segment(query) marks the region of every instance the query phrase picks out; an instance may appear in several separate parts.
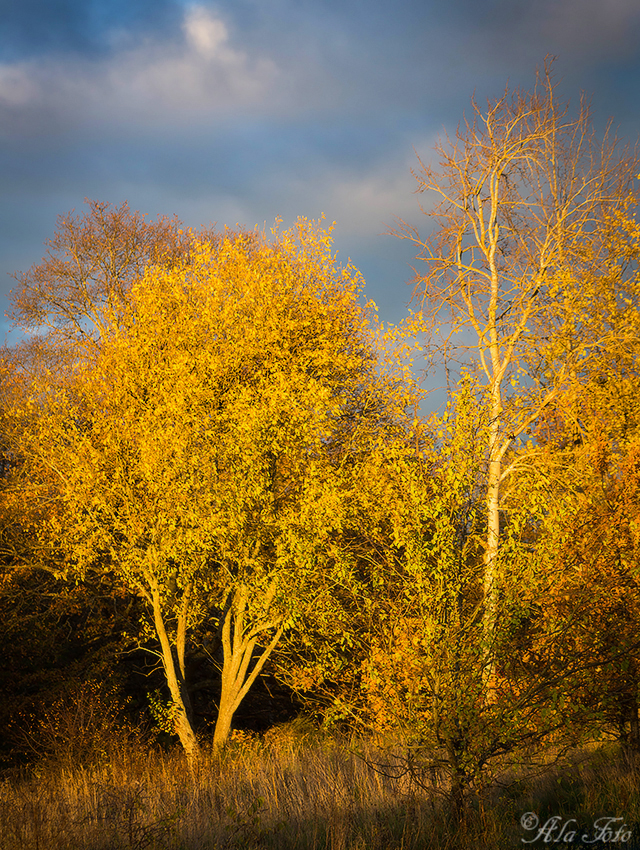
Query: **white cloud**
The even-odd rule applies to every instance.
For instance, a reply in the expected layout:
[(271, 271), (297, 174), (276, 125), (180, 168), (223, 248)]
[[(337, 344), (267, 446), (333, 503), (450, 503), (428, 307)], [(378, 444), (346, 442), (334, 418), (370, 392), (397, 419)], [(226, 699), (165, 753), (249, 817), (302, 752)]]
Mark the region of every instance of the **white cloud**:
[(172, 116), (177, 120), (186, 113), (205, 120), (213, 113), (259, 108), (271, 99), (280, 72), (270, 57), (252, 55), (234, 45), (224, 22), (202, 6), (195, 6), (185, 12), (180, 39), (165, 42), (149, 39), (129, 49), (122, 49), (106, 58), (94, 61), (78, 57), (47, 57), (19, 63), (0, 65), (0, 102), (5, 134), (12, 123), (17, 128), (24, 127), (24, 113), (30, 113), (30, 128), (38, 121), (50, 122), (53, 114), (60, 125), (75, 125), (90, 120), (97, 123), (124, 120), (129, 123), (156, 119), (164, 122)]
[(327, 216), (337, 221), (340, 231), (355, 236), (373, 233), (384, 233), (396, 218), (409, 219), (414, 218), (418, 207), (413, 193), (415, 186), (409, 170), (409, 166), (403, 167), (396, 162), (393, 168), (379, 168), (365, 175), (336, 174), (333, 179), (320, 194)]
[(124, 55), (109, 70), (110, 89), (125, 101), (153, 108), (154, 104), (165, 107), (169, 106), (180, 111), (194, 108), (208, 110), (256, 106), (272, 87), (279, 73), (272, 59), (261, 57), (252, 58), (247, 53), (232, 46), (227, 26), (203, 7), (194, 7), (186, 12), (183, 24), (185, 43), (177, 48), (167, 50), (166, 45), (148, 45)]
[(420, 210), (420, 204), (429, 206), (432, 199), (416, 195), (417, 184), (411, 172), (419, 165), (413, 149), (425, 154), (424, 159), (428, 162), (436, 137), (426, 137), (415, 140), (414, 146), (405, 137), (395, 151), (389, 151), (387, 158), (373, 163), (367, 171), (355, 173), (339, 169), (323, 175), (316, 185), (294, 192), (301, 199), (308, 190), (315, 202), (322, 204), (322, 210), (330, 220), (336, 220), (340, 233), (354, 237), (385, 233), (399, 220), (424, 225), (424, 218)]
[(195, 7), (187, 12), (183, 26), (188, 41), (202, 56), (214, 58), (221, 50), (229, 52), (226, 46), (229, 36), (225, 24), (220, 20), (215, 18), (205, 9), (201, 7)]

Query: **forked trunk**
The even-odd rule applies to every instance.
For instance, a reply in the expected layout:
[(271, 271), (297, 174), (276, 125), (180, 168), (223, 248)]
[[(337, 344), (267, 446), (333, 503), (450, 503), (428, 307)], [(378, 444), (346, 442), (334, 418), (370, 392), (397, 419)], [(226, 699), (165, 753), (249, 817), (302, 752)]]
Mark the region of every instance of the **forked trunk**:
[[(247, 611), (248, 591), (244, 586), (237, 591), (232, 603), (226, 607), (222, 627), (223, 662), (220, 701), (213, 742), (214, 748), (219, 751), (224, 746), (228, 739), (234, 714), (261, 671), (283, 633), (284, 627), (281, 620), (268, 620), (269, 610), (275, 594), (275, 582), (270, 588), (263, 601), (263, 613), (265, 618), (252, 626), (245, 624), (245, 615)], [(266, 647), (258, 651), (258, 656), (252, 668), (258, 638), (275, 627), (275, 633)]]

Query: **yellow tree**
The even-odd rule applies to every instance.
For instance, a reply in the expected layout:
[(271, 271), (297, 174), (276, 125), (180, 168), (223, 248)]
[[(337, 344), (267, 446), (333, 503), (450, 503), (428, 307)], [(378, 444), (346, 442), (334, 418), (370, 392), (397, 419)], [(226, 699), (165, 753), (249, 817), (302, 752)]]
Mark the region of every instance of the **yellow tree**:
[(629, 278), (629, 267), (611, 254), (638, 204), (634, 179), (639, 167), (635, 155), (621, 149), (609, 133), (599, 142), (592, 127), (587, 104), (582, 100), (576, 115), (558, 100), (548, 64), (532, 91), (508, 90), (484, 109), (473, 100), (473, 114), (454, 135), (436, 145), (439, 168), (422, 162), (415, 174), (420, 192), (435, 196), (434, 204), (425, 210), (436, 226), (425, 241), (415, 228), (402, 224), (398, 233), (415, 241), (427, 270), (417, 272), (415, 293), (437, 341), (432, 348), (446, 356), (475, 361), (477, 386), (482, 392), (488, 420), (485, 454), (485, 513), (486, 533), (484, 559), (485, 641), (490, 642), (498, 595), (498, 556), (501, 534), (501, 492), (515, 468), (510, 453), (563, 386), (577, 378), (590, 354), (610, 342), (610, 333), (595, 320), (594, 305), (603, 301), (618, 308)]
[[(124, 307), (103, 311), (99, 350), (76, 360), (72, 378), (60, 389), (41, 375), (31, 388), (29, 404), (14, 412), (16, 442), (34, 473), (30, 495), (47, 503), (47, 513), (33, 532), (64, 571), (81, 574), (90, 569), (113, 571), (146, 600), (171, 696), (175, 729), (191, 762), (199, 756), (187, 690), (185, 653), (191, 626), (212, 617), (217, 621), (223, 650), (221, 694), (214, 740), (217, 746), (225, 742), (234, 713), (297, 610), (298, 601), (322, 578), (323, 557), (332, 534), (340, 529), (353, 481), (352, 458), (399, 424), (405, 407), (401, 386), (380, 371), (370, 309), (359, 305), (360, 277), (353, 268), (339, 269), (331, 253), (329, 233), (303, 220), (268, 243), (258, 233), (228, 233), (216, 243), (194, 239), (186, 256), (171, 265), (151, 266), (132, 288)], [(33, 424), (20, 434), (20, 415)]]
[[(531, 617), (532, 601), (544, 582), (533, 583), (539, 570), (531, 551), (531, 531), (544, 526), (544, 493), (535, 485), (511, 513), (500, 551), (501, 565), (510, 578), (501, 588), (509, 603), (502, 605), (492, 638), (491, 661), (496, 670), (490, 702), (486, 700), (483, 636), (483, 535), (482, 468), (488, 423), (485, 410), (478, 404), (472, 380), (467, 378), (456, 391), (445, 415), (418, 425), (413, 439), (388, 440), (364, 457), (360, 473), (368, 485), (355, 495), (351, 507), (359, 520), (342, 553), (351, 574), (347, 583), (336, 581), (331, 603), (322, 605), (323, 618), (314, 618), (322, 633), (321, 640), (307, 642), (297, 654), (298, 667), (287, 666), (293, 684), (313, 703), (324, 705), (328, 719), (336, 717), (405, 745), (404, 759), (396, 748), (389, 772), (408, 773), (427, 790), (446, 794), (458, 813), (493, 771), (517, 762), (562, 725), (560, 710), (567, 698), (566, 678), (578, 672), (573, 661), (562, 674), (545, 660), (561, 633), (558, 629), (535, 644), (544, 661), (524, 670), (519, 657), (532, 646), (521, 639), (522, 622)], [(441, 433), (442, 447), (436, 451), (429, 436), (429, 426)], [(384, 763), (389, 757), (382, 751), (375, 761)]]
[[(2, 370), (2, 399), (4, 407), (12, 407), (30, 384), (44, 380), (49, 391), (54, 384), (66, 385), (72, 378), (73, 364), (99, 346), (103, 333), (123, 311), (134, 283), (150, 264), (169, 267), (188, 253), (192, 235), (178, 220), (162, 217), (152, 220), (137, 212), (132, 212), (126, 202), (115, 207), (105, 202), (87, 200), (88, 210), (82, 214), (69, 213), (58, 216), (55, 236), (46, 243), (46, 252), (41, 262), (14, 276), (16, 283), (7, 315), (24, 335), (16, 347), (3, 351)], [(46, 568), (46, 562), (30, 541), (27, 547), (22, 533), (24, 501), (18, 482), (28, 474), (21, 466), (20, 453), (9, 449), (4, 455), (4, 484), (11, 478), (11, 484), (4, 492), (3, 540), (8, 559), (31, 562)], [(215, 245), (219, 234), (205, 227), (199, 236)], [(15, 547), (21, 550), (18, 558)]]
[(543, 639), (564, 621), (572, 626), (557, 643), (558, 666), (566, 667), (568, 658), (582, 659), (582, 668), (572, 684), (572, 707), (581, 727), (588, 712), (598, 733), (616, 723), (618, 734), (636, 756), (640, 748), (638, 713), (640, 691), (638, 621), (640, 610), (640, 576), (638, 554), (640, 455), (640, 416), (637, 357), (626, 334), (628, 327), (621, 330), (616, 348), (609, 351), (609, 357), (591, 362), (590, 379), (558, 399), (558, 403), (545, 412), (535, 429), (538, 446), (533, 474), (523, 475), (507, 496), (509, 507), (522, 500), (534, 477), (545, 476), (545, 506), (548, 514), (547, 537), (539, 544), (546, 549), (546, 590), (539, 594), (537, 606), (540, 612), (537, 627), (532, 630), (532, 645)]

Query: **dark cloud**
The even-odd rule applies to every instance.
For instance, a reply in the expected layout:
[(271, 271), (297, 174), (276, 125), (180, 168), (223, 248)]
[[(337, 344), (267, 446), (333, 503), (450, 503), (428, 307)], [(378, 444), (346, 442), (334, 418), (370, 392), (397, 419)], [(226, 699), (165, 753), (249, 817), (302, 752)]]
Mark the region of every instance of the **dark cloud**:
[(516, 71), (540, 62), (546, 54), (557, 55), (575, 69), (577, 65), (583, 69), (595, 63), (612, 59), (619, 60), (637, 53), (640, 33), (640, 5), (637, 0), (483, 0), (451, 0), (445, 13), (442, 8), (438, 17), (459, 32), (461, 41), (465, 43), (471, 60), (482, 61), (485, 68), (492, 65)]
[(4, 183), (0, 207), (0, 261), (6, 270), (28, 267), (42, 256), (42, 242), (53, 234), (56, 214), (81, 208), (85, 196), (131, 206), (151, 215), (176, 213), (188, 224), (271, 224), (278, 214), (290, 222), (297, 214), (338, 220), (336, 238), (342, 254), (362, 266), (386, 317), (399, 319), (408, 297), (410, 250), (381, 235), (394, 216), (412, 217), (423, 227), (409, 169), (415, 162), (413, 147), (428, 160), (437, 134), (455, 130), (474, 90), (479, 101), (501, 95), (507, 82), (529, 88), (546, 53), (556, 54), (561, 96), (576, 98), (581, 89), (594, 92), (594, 109), (601, 126), (611, 114), (629, 136), (639, 129), (640, 0), (397, 0), (200, 0), (0, 0), (0, 174)]
[(169, 32), (178, 26), (183, 12), (181, 5), (173, 0), (18, 0), (0, 0), (0, 53), (5, 61), (26, 58), (50, 52), (61, 53), (69, 51), (93, 56), (112, 50), (124, 41), (151, 30), (155, 32)]

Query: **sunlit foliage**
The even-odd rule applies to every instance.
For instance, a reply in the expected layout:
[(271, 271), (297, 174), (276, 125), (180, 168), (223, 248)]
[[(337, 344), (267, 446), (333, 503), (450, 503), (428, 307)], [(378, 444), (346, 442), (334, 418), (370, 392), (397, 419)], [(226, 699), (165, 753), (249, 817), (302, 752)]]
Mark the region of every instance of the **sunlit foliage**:
[(147, 601), (175, 709), (176, 730), (190, 756), (197, 752), (185, 679), (185, 646), (190, 627), (210, 617), (217, 621), (223, 650), (222, 685), (215, 741), (225, 741), (234, 712), (296, 611), (298, 600), (323, 581), (322, 568), (331, 535), (341, 529), (353, 480), (353, 459), (401, 429), (406, 401), (395, 375), (388, 375), (378, 357), (370, 310), (359, 303), (360, 278), (353, 268), (338, 269), (330, 252), (330, 234), (303, 220), (293, 230), (277, 234), (270, 243), (257, 233), (228, 232), (216, 242), (194, 239), (185, 255), (170, 265), (149, 266), (122, 303), (102, 305), (99, 345), (81, 348), (64, 386), (52, 386), (46, 373), (35, 377), (28, 402), (15, 413), (29, 429), (20, 442), (28, 469), (44, 475), (31, 483), (35, 500), (47, 501), (45, 517), (32, 531), (61, 571), (84, 575), (87, 570), (114, 571)]

